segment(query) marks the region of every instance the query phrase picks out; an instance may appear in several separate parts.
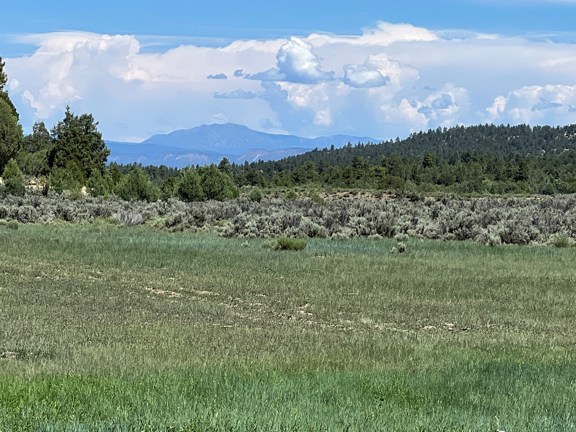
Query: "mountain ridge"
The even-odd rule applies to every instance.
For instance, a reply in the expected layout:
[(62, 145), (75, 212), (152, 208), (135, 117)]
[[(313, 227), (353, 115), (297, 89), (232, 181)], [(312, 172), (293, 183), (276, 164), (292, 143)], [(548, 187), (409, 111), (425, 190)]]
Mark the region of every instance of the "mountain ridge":
[(139, 143), (132, 143), (113, 141), (106, 141), (111, 154), (107, 161), (124, 164), (137, 163), (144, 165), (165, 165), (179, 168), (190, 165), (204, 165), (218, 162), (224, 158), (236, 163), (277, 160), (285, 157), (298, 155), (317, 148), (341, 147), (350, 142), (376, 142), (375, 138), (340, 135), (312, 138), (305, 138), (293, 135), (270, 134), (253, 130), (245, 126), (231, 123), (203, 125), (188, 129), (178, 130), (165, 134), (155, 135)]

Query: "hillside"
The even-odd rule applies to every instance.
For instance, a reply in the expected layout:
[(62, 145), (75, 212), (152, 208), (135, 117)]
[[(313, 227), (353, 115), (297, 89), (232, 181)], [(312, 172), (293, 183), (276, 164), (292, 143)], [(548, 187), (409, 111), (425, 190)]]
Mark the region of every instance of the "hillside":
[(375, 144), (362, 143), (354, 146), (350, 145), (332, 150), (313, 151), (277, 162), (272, 165), (278, 168), (297, 165), (309, 161), (325, 165), (348, 165), (356, 156), (375, 164), (380, 163), (383, 157), (392, 155), (407, 158), (418, 158), (432, 154), (437, 161), (448, 161), (471, 154), (480, 155), (488, 155), (501, 159), (509, 159), (515, 156), (536, 156), (557, 155), (576, 149), (576, 125), (557, 127), (544, 126), (532, 127), (525, 125), (512, 126), (480, 125), (467, 127), (462, 126), (446, 129), (438, 129), (415, 133), (403, 140), (397, 139)]
[[(272, 184), (286, 186), (299, 185), (313, 182), (328, 186), (390, 189), (445, 190), (454, 192), (509, 193), (567, 193), (576, 191), (576, 125), (557, 127), (542, 126), (532, 127), (526, 125), (512, 126), (480, 125), (468, 127), (459, 127), (415, 133), (403, 140), (386, 141), (379, 144), (367, 144), (347, 145), (341, 148), (315, 150), (278, 161), (253, 163), (250, 169)], [(247, 175), (244, 168), (236, 167), (237, 178)]]

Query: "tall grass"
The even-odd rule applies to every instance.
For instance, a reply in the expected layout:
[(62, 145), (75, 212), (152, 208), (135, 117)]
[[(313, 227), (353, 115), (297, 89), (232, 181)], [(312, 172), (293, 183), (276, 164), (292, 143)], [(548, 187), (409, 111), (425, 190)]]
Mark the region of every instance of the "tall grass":
[(261, 240), (239, 240), (105, 225), (20, 226), (18, 232), (0, 227), (0, 431), (170, 430), (183, 431), (307, 430), (482, 431), (565, 431), (576, 430), (576, 347), (576, 329), (573, 308), (576, 292), (576, 249), (533, 247), (487, 247), (465, 242), (408, 241), (405, 254), (390, 254), (396, 240), (309, 240), (306, 249), (298, 253), (265, 249)]

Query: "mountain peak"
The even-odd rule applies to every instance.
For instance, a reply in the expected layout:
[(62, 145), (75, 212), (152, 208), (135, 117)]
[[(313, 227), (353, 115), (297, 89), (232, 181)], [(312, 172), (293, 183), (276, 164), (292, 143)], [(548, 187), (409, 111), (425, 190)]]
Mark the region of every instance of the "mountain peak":
[(273, 160), (306, 152), (315, 148), (322, 148), (331, 146), (340, 147), (350, 142), (375, 142), (372, 138), (341, 135), (330, 137), (322, 137), (311, 139), (290, 135), (272, 134), (256, 131), (242, 125), (231, 123), (215, 123), (153, 136), (139, 144), (132, 144), (112, 142), (107, 143), (112, 153), (109, 158), (110, 162), (127, 163), (139, 162), (145, 165), (153, 165), (184, 166), (192, 164), (218, 163), (224, 156), (233, 162), (242, 163), (246, 160), (250, 162), (258, 159), (267, 160)]

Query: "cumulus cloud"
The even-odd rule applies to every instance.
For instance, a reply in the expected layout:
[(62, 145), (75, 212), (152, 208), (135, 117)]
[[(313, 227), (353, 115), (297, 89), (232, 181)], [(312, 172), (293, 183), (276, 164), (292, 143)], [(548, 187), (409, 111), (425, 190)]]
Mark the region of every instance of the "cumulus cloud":
[(292, 38), (288, 43), (282, 46), (277, 55), (278, 70), (283, 74), (288, 82), (313, 83), (330, 80), (333, 78), (333, 72), (325, 72), (321, 70), (320, 60), (313, 52), (312, 46), (299, 38)]
[(343, 81), (349, 86), (357, 88), (367, 88), (384, 86), (389, 83), (390, 79), (379, 71), (371, 68), (365, 65), (344, 65), (344, 76)]
[(283, 81), (296, 83), (311, 84), (332, 80), (334, 77), (334, 72), (326, 72), (322, 70), (320, 60), (314, 52), (311, 44), (299, 38), (293, 37), (285, 44), (281, 46), (276, 56), (277, 63), (277, 67), (269, 69), (267, 71), (249, 75), (250, 79), (266, 81)]
[(532, 111), (540, 111), (552, 109), (559, 108), (563, 107), (563, 104), (556, 102), (554, 102), (545, 98), (541, 98), (538, 104), (536, 104), (532, 107)]
[(391, 59), (385, 54), (369, 55), (363, 64), (357, 64), (343, 65), (344, 73), (343, 82), (352, 87), (357, 88), (368, 88), (381, 87), (390, 84), (396, 87), (403, 87), (408, 81), (415, 82), (418, 78), (418, 72), (414, 69)]
[(394, 101), (384, 104), (380, 107), (384, 121), (388, 123), (399, 124), (409, 128), (410, 133), (419, 129), (434, 128), (439, 126), (448, 127), (468, 123), (467, 116), (469, 113), (469, 95), (467, 89), (448, 84), (444, 88), (432, 91), (425, 97), (421, 99), (412, 99), (404, 98), (398, 104)]
[(576, 115), (574, 111), (576, 104), (576, 86), (570, 85), (547, 85), (543, 86), (527, 86), (512, 91), (505, 96), (497, 96), (491, 106), (487, 108), (488, 120), (495, 122), (530, 123), (544, 123), (554, 125), (576, 122)]
[(17, 79), (17, 84), (11, 91), (19, 94), (34, 109), (36, 118), (50, 118), (56, 110), (60, 110), (68, 104), (84, 99), (86, 95), (86, 90), (95, 82), (106, 76), (108, 82), (122, 79), (130, 67), (130, 58), (139, 51), (139, 43), (135, 38), (121, 35), (114, 36), (85, 33), (56, 33), (45, 35), (37, 35), (21, 38), (25, 42), (39, 44), (39, 48), (33, 56), (14, 59), (10, 59), (10, 67)]

